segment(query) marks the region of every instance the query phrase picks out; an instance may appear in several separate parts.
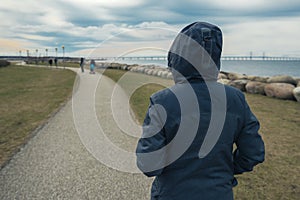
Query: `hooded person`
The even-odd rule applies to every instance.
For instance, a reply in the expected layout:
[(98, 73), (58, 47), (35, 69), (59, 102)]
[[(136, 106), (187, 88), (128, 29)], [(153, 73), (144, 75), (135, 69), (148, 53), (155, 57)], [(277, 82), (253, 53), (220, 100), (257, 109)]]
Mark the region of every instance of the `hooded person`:
[[(150, 104), (143, 125), (143, 132), (136, 149), (137, 165), (144, 174), (150, 177), (155, 176), (151, 190), (151, 199), (172, 200), (197, 200), (201, 199), (208, 200), (229, 200), (234, 198), (232, 188), (237, 185), (237, 181), (234, 177), (235, 174), (252, 171), (254, 166), (264, 161), (264, 143), (258, 132), (259, 128), (259, 122), (250, 109), (242, 92), (232, 87), (217, 83), (217, 78), (220, 68), (220, 63), (222, 48), (222, 32), (217, 26), (202, 22), (196, 22), (187, 26), (178, 34), (173, 43), (168, 54), (168, 65), (172, 72), (175, 85), (153, 94), (150, 98)], [(232, 151), (235, 143), (236, 149)]]

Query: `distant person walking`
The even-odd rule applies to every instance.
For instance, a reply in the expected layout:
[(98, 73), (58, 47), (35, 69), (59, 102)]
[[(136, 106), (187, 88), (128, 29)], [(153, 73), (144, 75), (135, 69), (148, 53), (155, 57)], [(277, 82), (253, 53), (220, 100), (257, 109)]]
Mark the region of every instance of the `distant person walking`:
[(54, 60), (54, 62), (57, 69), (58, 66), (58, 61), (56, 57)]
[(90, 72), (91, 74), (95, 74), (94, 67), (95, 69), (95, 65), (96, 65), (94, 60), (92, 59), (90, 63)]
[(51, 59), (50, 58), (48, 62), (49, 62), (50, 67), (52, 67), (53, 60)]
[(84, 58), (81, 58), (80, 61), (80, 67), (82, 72), (84, 72)]

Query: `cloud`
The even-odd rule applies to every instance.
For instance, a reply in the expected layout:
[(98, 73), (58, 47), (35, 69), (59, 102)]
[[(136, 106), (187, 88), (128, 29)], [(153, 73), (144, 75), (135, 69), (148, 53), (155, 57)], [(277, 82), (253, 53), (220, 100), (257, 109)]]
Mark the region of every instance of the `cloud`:
[(31, 40), (46, 41), (53, 41), (54, 39), (54, 37), (47, 37), (39, 35), (22, 34), (17, 34), (17, 37), (19, 37), (23, 39)]
[(75, 51), (74, 54), (79, 56), (83, 56), (92, 58), (113, 57), (125, 56), (150, 55), (160, 55), (164, 56), (166, 55), (170, 45), (171, 45), (171, 40), (165, 40), (163, 41), (147, 41), (135, 43), (129, 42), (124, 42), (120, 43), (115, 41), (106, 41), (98, 44), (96, 47), (92, 48), (88, 48), (81, 50)]
[(61, 2), (67, 2), (70, 4), (76, 5), (81, 7), (94, 8), (102, 7), (109, 8), (117, 8), (121, 7), (122, 8), (135, 7), (143, 3), (143, 0), (133, 0), (129, 1), (119, 0), (110, 0), (108, 1), (104, 0), (100, 1), (88, 0), (65, 0)]
[(263, 52), (269, 54), (281, 56), (284, 54), (289, 54), (292, 56), (299, 56), (299, 50), (297, 55), (295, 50), (299, 49), (300, 45), (300, 41), (297, 39), (300, 31), (299, 20), (300, 22), (300, 17), (295, 18), (282, 18), (271, 19), (260, 21), (252, 21), (235, 24), (229, 24), (223, 27), (224, 37), (224, 51), (228, 54), (236, 54), (247, 55), (251, 50), (255, 54), (262, 55)]
[(15, 40), (9, 39), (1, 39), (0, 37), (0, 53), (5, 54), (9, 53), (8, 54), (8, 55), (13, 53), (13, 55), (19, 55), (19, 51), (21, 51), (23, 55), (25, 54), (26, 50), (30, 49), (28, 48), (33, 48), (37, 46), (37, 44), (35, 43), (21, 40), (13, 39)]
[[(172, 0), (159, 1), (135, 0), (130, 1), (116, 0), (105, 1), (83, 0), (46, 0), (39, 2), (32, 0), (20, 1), (2, 0), (0, 7), (0, 18), (5, 20), (0, 20), (0, 37), (12, 41), (27, 41), (29, 46), (36, 45), (32, 48), (54, 48), (58, 46), (65, 45), (69, 52), (77, 52), (86, 48), (92, 48), (112, 37), (111, 43), (118, 44), (118, 43), (129, 44), (161, 41), (166, 45), (174, 39), (176, 33), (186, 25), (194, 21), (208, 21), (218, 25), (223, 29), (226, 44), (224, 53), (231, 54), (244, 53), (250, 51), (266, 51), (276, 54), (282, 50), (281, 46), (284, 40), (282, 34), (275, 33), (284, 33), (286, 37), (293, 38), (300, 31), (296, 28), (300, 15), (300, 2), (296, 0), (277, 0), (271, 1), (255, 0), (251, 1), (245, 0), (213, 0), (209, 1), (197, 0), (176, 1)], [(286, 41), (290, 46), (283, 51), (294, 52), (300, 45), (298, 41)], [(250, 43), (244, 38), (256, 39)]]

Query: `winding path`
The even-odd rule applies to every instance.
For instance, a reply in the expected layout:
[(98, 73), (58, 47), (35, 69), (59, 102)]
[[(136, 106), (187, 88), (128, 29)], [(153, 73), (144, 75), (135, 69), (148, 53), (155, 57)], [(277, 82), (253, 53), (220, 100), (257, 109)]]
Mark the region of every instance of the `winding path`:
[[(25, 146), (11, 160), (0, 172), (0, 199), (104, 199), (128, 199), (136, 200), (149, 199), (150, 187), (152, 180), (147, 178), (141, 174), (128, 173), (119, 171), (108, 167), (93, 157), (91, 153), (84, 146), (81, 141), (74, 122), (74, 114), (72, 108), (75, 103), (70, 100)], [(124, 148), (133, 151), (137, 140), (133, 137), (127, 137), (119, 135), (120, 130), (111, 121), (111, 112), (108, 108), (110, 104), (110, 99), (106, 96), (105, 91), (109, 92), (114, 84), (111, 80), (99, 74), (92, 75), (87, 72), (82, 73), (77, 69), (70, 69), (77, 72), (77, 84), (75, 92), (80, 98), (76, 105), (83, 108), (93, 103), (85, 94), (91, 92), (95, 93), (95, 110), (99, 121), (103, 123), (103, 129), (110, 131), (109, 139)], [(90, 126), (85, 123), (94, 113), (82, 112), (80, 116), (76, 116), (82, 118), (82, 124), (88, 131)], [(101, 76), (101, 93), (97, 91), (100, 89), (97, 86), (94, 92), (95, 86)], [(124, 103), (129, 99), (123, 99)]]

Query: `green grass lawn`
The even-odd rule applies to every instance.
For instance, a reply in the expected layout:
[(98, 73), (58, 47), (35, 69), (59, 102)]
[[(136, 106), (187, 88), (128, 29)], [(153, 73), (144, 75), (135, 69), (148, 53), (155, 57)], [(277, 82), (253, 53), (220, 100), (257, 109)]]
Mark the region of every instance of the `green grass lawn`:
[(34, 129), (45, 122), (51, 115), (56, 110), (71, 96), (74, 81), (76, 74), (71, 71), (67, 70), (14, 66), (13, 65), (4, 68), (0, 68), (0, 120), (0, 166), (4, 164), (15, 151), (29, 139)]
[(119, 70), (109, 69), (105, 69), (103, 73), (104, 75), (110, 78), (114, 81), (117, 82), (126, 72), (127, 71)]
[(149, 97), (154, 93), (157, 91), (162, 90), (164, 87), (160, 85), (156, 84), (147, 84), (137, 89), (133, 94), (130, 99), (130, 105), (135, 114), (135, 116), (137, 120), (140, 124), (142, 124), (147, 110), (149, 105)]
[[(79, 68), (80, 66), (79, 62), (60, 62), (59, 61), (58, 66), (71, 67), (75, 68)], [(53, 66), (55, 66), (54, 64)]]
[[(79, 62), (66, 62), (68, 61), (64, 62), (60, 61), (58, 62), (58, 66), (63, 67), (67, 67), (78, 68), (80, 67)], [(36, 63), (31, 63), (34, 65), (41, 65), (50, 66), (48, 62), (40, 62)], [(52, 69), (53, 68), (55, 68), (56, 67), (53, 59)]]
[[(300, 108), (300, 103), (275, 99), (264, 96), (258, 95), (245, 94), (249, 104), (252, 110), (260, 121), (261, 125), (260, 133), (264, 139), (266, 148), (266, 159), (264, 163), (256, 167), (254, 171), (250, 173), (246, 173), (238, 176), (239, 185), (234, 188), (235, 199), (240, 200), (275, 200), (279, 199), (294, 200), (299, 199), (300, 195)], [(130, 104), (140, 123), (142, 122), (149, 104), (149, 98), (151, 94), (158, 90), (162, 89), (162, 86), (155, 84), (148, 84), (137, 89), (130, 99)], [(125, 71), (115, 70), (106, 70), (104, 74), (116, 81), (125, 73)], [(142, 76), (142, 74), (136, 74), (136, 76)]]

